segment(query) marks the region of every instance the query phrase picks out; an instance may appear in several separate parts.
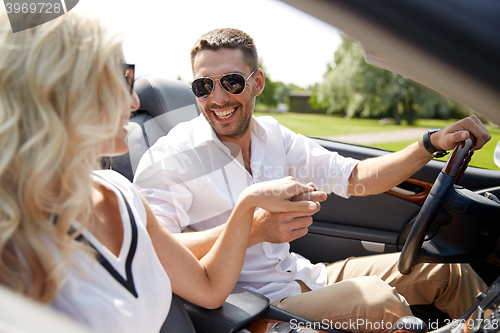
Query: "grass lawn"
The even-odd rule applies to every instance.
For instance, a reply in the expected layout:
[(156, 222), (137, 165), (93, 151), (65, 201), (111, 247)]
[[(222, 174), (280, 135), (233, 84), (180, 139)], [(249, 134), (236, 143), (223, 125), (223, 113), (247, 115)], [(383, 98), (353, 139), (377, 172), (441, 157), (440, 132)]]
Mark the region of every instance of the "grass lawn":
[[(401, 125), (379, 125), (377, 119), (360, 119), (356, 118), (350, 119), (336, 116), (320, 114), (282, 113), (268, 113), (256, 112), (255, 116), (269, 115), (275, 118), (283, 125), (289, 128), (293, 131), (304, 135), (322, 137), (342, 134), (363, 133), (389, 131), (416, 127), (443, 128), (454, 122), (454, 120), (418, 119), (412, 127), (405, 124)], [(493, 162), (493, 153), (497, 143), (500, 139), (500, 129), (497, 127), (488, 127), (493, 138), (480, 150), (475, 152), (470, 165), (489, 169), (500, 170)], [(371, 144), (371, 146), (388, 150), (395, 151), (400, 150), (415, 141), (402, 141), (389, 143)]]
[(429, 119), (417, 120), (414, 125), (410, 126), (405, 124), (399, 125), (379, 125), (378, 120), (374, 119), (347, 118), (336, 116), (321, 114), (310, 114), (294, 113), (290, 112), (286, 113), (271, 113), (255, 112), (255, 117), (267, 115), (274, 117), (281, 124), (298, 133), (309, 136), (316, 136), (318, 137), (345, 134), (390, 131), (415, 127), (420, 127), (441, 128), (453, 123), (453, 120), (437, 120)]

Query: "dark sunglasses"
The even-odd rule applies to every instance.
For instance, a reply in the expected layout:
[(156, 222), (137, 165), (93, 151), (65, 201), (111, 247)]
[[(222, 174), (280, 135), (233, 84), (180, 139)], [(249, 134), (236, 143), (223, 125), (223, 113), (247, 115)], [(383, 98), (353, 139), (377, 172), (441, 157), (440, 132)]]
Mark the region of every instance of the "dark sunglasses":
[(256, 68), (246, 79), (242, 74), (236, 73), (230, 73), (222, 75), (219, 79), (214, 79), (210, 77), (202, 77), (197, 79), (192, 82), (191, 88), (196, 97), (200, 99), (205, 99), (210, 96), (214, 89), (215, 81), (219, 81), (222, 88), (227, 92), (231, 94), (237, 95), (242, 93), (245, 89), (246, 83), (250, 78), (257, 70)]
[(124, 74), (126, 82), (130, 89), (130, 93), (133, 94), (133, 89), (135, 78), (135, 65), (133, 64), (122, 64), (122, 68), (124, 69)]

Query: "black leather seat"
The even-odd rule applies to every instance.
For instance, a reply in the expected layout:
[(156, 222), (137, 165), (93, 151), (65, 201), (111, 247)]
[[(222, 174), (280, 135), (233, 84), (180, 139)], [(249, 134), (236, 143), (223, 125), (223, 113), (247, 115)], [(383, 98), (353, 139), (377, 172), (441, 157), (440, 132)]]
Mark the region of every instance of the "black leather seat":
[(167, 134), (178, 123), (191, 120), (200, 114), (196, 106), (196, 99), (191, 91), (188, 83), (176, 80), (172, 80), (155, 77), (143, 77), (136, 80), (134, 88), (139, 97), (141, 106), (138, 111), (134, 112), (129, 122), (128, 129), (129, 133), (127, 137), (129, 148), (128, 153), (110, 159), (110, 168), (120, 173), (132, 181), (136, 169), (142, 155), (161, 137)]
[(173, 294), (172, 297), (172, 301), (168, 315), (159, 333), (176, 333), (180, 332), (185, 333), (197, 333), (190, 318), (185, 308), (181, 299), (177, 295)]
[[(129, 121), (127, 138), (129, 149), (128, 153), (110, 159), (110, 168), (120, 173), (132, 181), (138, 164), (142, 156), (160, 137), (165, 135), (176, 125), (181, 122), (190, 120), (199, 115), (196, 105), (196, 100), (190, 89), (189, 84), (176, 80), (172, 80), (155, 77), (143, 77), (136, 80), (133, 87), (139, 97), (141, 106), (132, 116)], [(181, 299), (174, 293), (168, 317), (159, 332), (164, 333), (176, 333), (180, 332), (195, 333), (195, 329)]]

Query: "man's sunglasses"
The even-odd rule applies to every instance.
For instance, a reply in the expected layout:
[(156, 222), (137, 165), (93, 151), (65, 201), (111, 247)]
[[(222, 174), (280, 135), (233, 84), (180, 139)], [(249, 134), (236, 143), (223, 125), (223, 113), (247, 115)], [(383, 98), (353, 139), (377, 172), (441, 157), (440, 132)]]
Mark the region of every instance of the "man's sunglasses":
[(222, 88), (227, 92), (231, 94), (237, 95), (242, 93), (245, 89), (246, 83), (250, 78), (257, 70), (256, 68), (246, 79), (242, 74), (236, 73), (230, 73), (222, 75), (219, 79), (214, 79), (210, 77), (202, 77), (197, 79), (192, 82), (191, 88), (196, 97), (200, 99), (204, 99), (208, 98), (214, 89), (215, 81), (219, 81)]
[(122, 68), (124, 69), (124, 74), (126, 82), (130, 89), (130, 93), (133, 94), (133, 89), (135, 78), (135, 65), (133, 64), (122, 64)]

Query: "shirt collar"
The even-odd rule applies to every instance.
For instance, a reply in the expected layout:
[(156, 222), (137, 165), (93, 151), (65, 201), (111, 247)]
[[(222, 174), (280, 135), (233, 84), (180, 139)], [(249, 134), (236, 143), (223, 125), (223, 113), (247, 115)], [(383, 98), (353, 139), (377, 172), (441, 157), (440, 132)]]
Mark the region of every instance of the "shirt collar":
[(251, 129), (253, 136), (254, 137), (255, 137), (261, 141), (265, 144), (267, 143), (267, 136), (266, 131), (255, 116), (251, 116), (253, 117), (252, 125), (251, 123)]
[(220, 142), (219, 138), (216, 135), (214, 131), (206, 119), (202, 112), (194, 121), (198, 124), (195, 125), (196, 130), (193, 137), (193, 142), (194, 146), (199, 146), (209, 141)]

